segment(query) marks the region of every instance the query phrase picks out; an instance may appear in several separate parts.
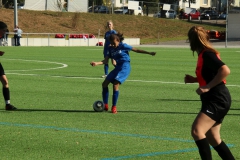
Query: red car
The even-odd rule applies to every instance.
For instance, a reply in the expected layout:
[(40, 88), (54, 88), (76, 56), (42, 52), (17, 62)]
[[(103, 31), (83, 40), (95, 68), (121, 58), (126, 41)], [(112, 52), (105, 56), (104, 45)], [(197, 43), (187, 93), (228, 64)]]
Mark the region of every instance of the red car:
[(192, 10), (191, 12), (187, 14), (188, 13), (184, 13), (183, 18), (185, 19), (189, 19), (191, 22), (192, 19), (196, 19), (200, 20), (201, 18), (201, 13), (197, 10)]

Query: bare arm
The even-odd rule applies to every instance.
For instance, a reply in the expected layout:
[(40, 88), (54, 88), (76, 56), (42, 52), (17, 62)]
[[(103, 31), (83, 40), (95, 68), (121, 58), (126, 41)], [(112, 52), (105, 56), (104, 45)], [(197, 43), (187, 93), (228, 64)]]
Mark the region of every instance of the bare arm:
[(212, 81), (207, 84), (207, 85), (209, 88), (210, 89), (214, 87), (220, 83), (230, 74), (230, 70), (227, 65), (223, 65), (222, 67), (218, 69), (218, 73), (217, 74)]
[(95, 66), (100, 65), (107, 64), (109, 60), (109, 59), (108, 55), (106, 58), (105, 56), (105, 59), (101, 61), (97, 62), (92, 61), (94, 62), (90, 62), (90, 65)]
[(156, 55), (156, 52), (150, 52), (143, 50), (138, 49), (136, 48), (132, 48), (132, 51), (139, 53), (152, 55), (152, 56)]
[(194, 83), (198, 82), (197, 79), (197, 77), (194, 77), (190, 75), (186, 74), (184, 78), (184, 82), (187, 83)]

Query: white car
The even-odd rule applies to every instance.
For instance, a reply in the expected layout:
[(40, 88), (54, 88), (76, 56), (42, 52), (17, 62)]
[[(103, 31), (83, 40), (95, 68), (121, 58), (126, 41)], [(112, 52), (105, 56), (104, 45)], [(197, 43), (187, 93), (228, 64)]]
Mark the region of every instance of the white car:
[(171, 10), (167, 10), (165, 14), (166, 16), (166, 18), (170, 18), (175, 19), (176, 17), (176, 12), (174, 10), (170, 9)]
[(122, 7), (113, 11), (115, 12), (113, 13), (118, 14), (128, 14), (128, 8), (129, 7), (125, 6), (123, 7)]
[(135, 9), (128, 9), (127, 5), (126, 7), (122, 7), (116, 10), (114, 10), (114, 13), (117, 14), (124, 14), (135, 15), (139, 15), (143, 16), (143, 11), (141, 6), (138, 6), (138, 9), (133, 10)]

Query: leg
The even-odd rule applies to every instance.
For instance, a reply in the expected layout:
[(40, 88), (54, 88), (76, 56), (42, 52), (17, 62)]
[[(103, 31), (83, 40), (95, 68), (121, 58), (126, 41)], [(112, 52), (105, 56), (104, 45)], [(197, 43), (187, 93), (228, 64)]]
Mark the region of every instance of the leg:
[(14, 45), (17, 46), (17, 35), (14, 35)]
[(10, 94), (8, 82), (6, 75), (2, 75), (0, 78), (0, 80), (2, 84), (3, 89), (2, 90), (3, 96), (6, 104), (5, 109), (8, 110), (13, 110), (17, 109), (17, 108), (10, 104)]
[(208, 141), (218, 153), (218, 154), (222, 159), (223, 160), (235, 160), (235, 159), (232, 154), (231, 152), (225, 143), (221, 140), (220, 136), (220, 132), (221, 124), (217, 123), (206, 133), (208, 134), (206, 134)]
[(214, 147), (215, 146), (219, 145), (221, 143), (220, 132), (221, 124), (217, 123), (215, 124), (214, 124), (212, 128), (206, 133), (206, 137), (210, 145)]
[[(109, 66), (107, 62), (105, 65), (104, 63), (104, 75), (101, 77), (104, 78), (108, 75), (108, 72)], [(108, 53), (104, 54), (104, 58), (108, 55), (106, 54)]]
[(110, 82), (109, 81), (105, 79), (103, 83), (102, 84), (102, 97), (105, 107), (106, 112), (108, 109), (108, 103), (109, 91), (108, 86)]
[(210, 147), (206, 138), (206, 135), (205, 135), (212, 127), (216, 122), (209, 117), (205, 114), (201, 112), (197, 115), (197, 116), (194, 122), (193, 122), (191, 134), (194, 139), (199, 150), (199, 154), (200, 154), (202, 160), (212, 160)]
[(119, 90), (120, 82), (115, 80), (113, 84), (113, 89), (112, 104), (112, 113), (117, 113), (117, 111), (116, 106), (119, 95)]
[(20, 46), (20, 38), (21, 37), (17, 36), (17, 46)]
[(108, 75), (109, 64), (108, 66), (108, 64), (104, 64), (104, 74), (105, 78), (107, 74)]

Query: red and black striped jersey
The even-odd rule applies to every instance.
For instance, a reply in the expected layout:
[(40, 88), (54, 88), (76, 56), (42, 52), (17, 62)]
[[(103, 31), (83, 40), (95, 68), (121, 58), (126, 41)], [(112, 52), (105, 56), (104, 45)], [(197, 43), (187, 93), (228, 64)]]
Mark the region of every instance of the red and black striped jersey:
[[(203, 50), (198, 56), (198, 58), (196, 70), (196, 74), (199, 85), (200, 86), (204, 86), (208, 84), (216, 75), (218, 71), (218, 69), (222, 66), (226, 64), (222, 62), (219, 55), (212, 52)], [(224, 80), (220, 83), (225, 84), (226, 84), (226, 80)]]

